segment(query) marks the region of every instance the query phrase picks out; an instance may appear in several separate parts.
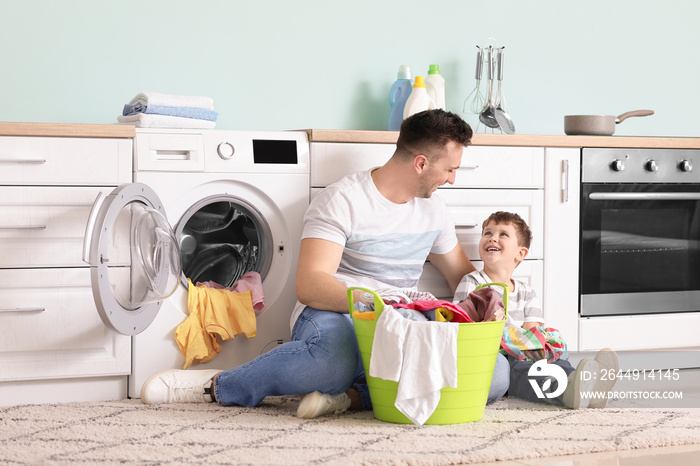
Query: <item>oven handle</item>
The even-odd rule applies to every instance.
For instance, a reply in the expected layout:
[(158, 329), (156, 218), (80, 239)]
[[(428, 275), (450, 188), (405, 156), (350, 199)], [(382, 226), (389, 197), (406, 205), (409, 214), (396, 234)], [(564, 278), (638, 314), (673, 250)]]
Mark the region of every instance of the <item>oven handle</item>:
[(595, 192), (589, 194), (589, 199), (594, 200), (659, 200), (663, 201), (684, 200), (700, 200), (700, 192), (666, 192), (644, 193), (617, 193)]

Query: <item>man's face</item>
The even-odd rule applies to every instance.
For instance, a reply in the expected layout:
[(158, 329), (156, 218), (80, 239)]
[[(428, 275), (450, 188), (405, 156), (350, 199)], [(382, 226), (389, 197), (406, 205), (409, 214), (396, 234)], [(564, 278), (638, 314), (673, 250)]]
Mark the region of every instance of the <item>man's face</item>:
[(446, 146), (446, 154), (432, 161), (426, 161), (426, 167), (420, 177), (418, 183), (416, 197), (424, 198), (428, 198), (441, 186), (447, 183), (454, 184), (456, 172), (460, 165), (464, 148), (465, 147), (451, 140)]

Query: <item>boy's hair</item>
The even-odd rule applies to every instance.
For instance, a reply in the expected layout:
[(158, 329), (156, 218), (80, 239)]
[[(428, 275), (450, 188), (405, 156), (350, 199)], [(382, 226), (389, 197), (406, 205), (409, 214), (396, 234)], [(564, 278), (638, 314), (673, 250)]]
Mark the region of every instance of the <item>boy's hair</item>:
[(512, 224), (515, 229), (519, 246), (529, 248), (532, 240), (532, 232), (526, 223), (518, 214), (509, 212), (499, 211), (491, 214), (482, 224), (482, 230), (492, 221), (497, 224)]
[(463, 146), (467, 146), (471, 141), (473, 130), (459, 115), (439, 109), (420, 112), (410, 116), (402, 122), (397, 142), (397, 153), (404, 159), (412, 158), (419, 154), (423, 154), (432, 159), (441, 157), (447, 143), (453, 141)]

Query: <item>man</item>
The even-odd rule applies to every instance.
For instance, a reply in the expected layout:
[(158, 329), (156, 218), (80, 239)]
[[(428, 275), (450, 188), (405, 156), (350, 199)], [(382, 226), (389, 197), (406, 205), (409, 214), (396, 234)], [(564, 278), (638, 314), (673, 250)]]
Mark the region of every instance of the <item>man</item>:
[[(141, 397), (144, 404), (178, 401), (215, 401), (222, 405), (256, 406), (267, 396), (305, 393), (296, 415), (306, 418), (357, 408), (372, 409), (353, 327), (348, 315), (347, 288), (356, 286), (372, 289), (384, 297), (395, 295), (409, 297), (419, 294), (415, 288), (426, 258), (443, 274), (453, 292), (464, 275), (474, 270), (457, 239), (454, 226), (442, 201), (433, 195), (439, 186), (454, 182), (464, 149), (471, 142), (472, 130), (458, 115), (441, 110), (430, 110), (410, 116), (402, 123), (395, 153), (384, 166), (346, 177), (322, 191), (311, 203), (305, 216), (296, 281), (298, 301), (292, 316), (292, 341), (279, 346), (248, 363), (227, 371), (166, 371), (152, 376), (143, 386)], [(498, 376), (494, 376), (490, 399), (500, 397), (507, 389), (507, 363), (504, 373), (503, 365), (497, 365)], [(353, 296), (357, 302), (361, 293), (356, 290)]]

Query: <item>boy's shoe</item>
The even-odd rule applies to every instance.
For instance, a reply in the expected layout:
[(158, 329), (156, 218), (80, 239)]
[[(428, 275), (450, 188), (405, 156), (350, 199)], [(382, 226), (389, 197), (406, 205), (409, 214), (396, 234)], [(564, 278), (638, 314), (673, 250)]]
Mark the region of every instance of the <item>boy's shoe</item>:
[[(562, 395), (562, 402), (567, 408), (574, 409), (583, 409), (589, 406), (589, 392), (592, 390), (597, 378), (598, 372), (598, 365), (595, 360), (588, 358), (584, 358), (579, 363), (575, 371), (569, 374), (567, 387), (565, 391)], [(584, 392), (587, 396), (581, 396)], [(586, 374), (583, 378), (581, 374)]]
[(603, 395), (599, 398), (590, 399), (589, 408), (605, 408), (608, 400), (608, 394), (615, 384), (620, 367), (618, 357), (614, 350), (609, 348), (605, 348), (596, 353), (595, 360), (598, 365), (598, 375), (596, 382), (593, 386), (592, 391)]
[(223, 370), (213, 370), (164, 370), (149, 377), (141, 389), (141, 401), (145, 404), (175, 403), (188, 402), (213, 402), (210, 390), (213, 377)]
[(334, 395), (314, 391), (303, 396), (300, 402), (297, 412), (297, 417), (302, 418), (309, 419), (328, 414), (338, 414), (347, 411), (351, 404), (351, 400), (344, 392)]

